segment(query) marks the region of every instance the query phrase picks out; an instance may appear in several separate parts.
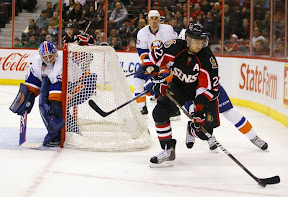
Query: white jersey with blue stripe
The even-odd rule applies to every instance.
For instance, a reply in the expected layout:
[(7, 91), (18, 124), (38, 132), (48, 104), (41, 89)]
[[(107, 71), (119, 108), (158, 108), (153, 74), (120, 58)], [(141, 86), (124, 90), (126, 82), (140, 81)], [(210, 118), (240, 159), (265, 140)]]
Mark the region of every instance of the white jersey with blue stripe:
[(153, 49), (163, 44), (167, 41), (175, 39), (177, 39), (178, 36), (176, 32), (174, 31), (172, 26), (171, 25), (163, 24), (159, 24), (159, 27), (157, 32), (156, 33), (152, 33), (149, 25), (148, 25), (144, 27), (140, 30), (139, 31), (137, 35), (137, 42), (136, 46), (138, 51), (138, 53), (141, 59), (143, 59), (143, 56), (147, 54)]

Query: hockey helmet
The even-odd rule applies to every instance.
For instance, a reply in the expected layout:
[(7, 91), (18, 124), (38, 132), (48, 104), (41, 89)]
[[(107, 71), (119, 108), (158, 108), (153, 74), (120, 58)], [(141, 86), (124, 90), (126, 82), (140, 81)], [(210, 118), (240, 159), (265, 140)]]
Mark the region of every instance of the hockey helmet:
[(74, 29), (74, 24), (72, 23), (68, 23), (66, 26), (66, 28), (70, 28)]
[(190, 41), (192, 40), (190, 39), (196, 39), (205, 40), (204, 47), (207, 47), (208, 46), (208, 42), (209, 40), (208, 35), (205, 29), (201, 24), (197, 23), (189, 23), (189, 25), (185, 33), (185, 35), (189, 37)]
[(55, 64), (54, 63), (55, 61), (58, 54), (57, 55), (57, 50), (56, 46), (51, 42), (49, 41), (45, 41), (41, 43), (38, 50), (42, 61), (47, 65)]
[(151, 17), (155, 16), (159, 18), (160, 18), (160, 15), (158, 11), (156, 10), (150, 10), (149, 14), (148, 15), (148, 19), (152, 18)]

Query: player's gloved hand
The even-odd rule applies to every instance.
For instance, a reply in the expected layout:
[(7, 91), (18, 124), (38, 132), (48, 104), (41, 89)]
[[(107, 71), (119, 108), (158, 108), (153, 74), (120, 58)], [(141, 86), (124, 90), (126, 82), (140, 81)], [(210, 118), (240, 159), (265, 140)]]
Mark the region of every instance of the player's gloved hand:
[(26, 109), (27, 110), (27, 114), (29, 114), (31, 111), (33, 107), (35, 101), (35, 97), (33, 93), (29, 93), (25, 99), (23, 103), (19, 109), (18, 108), (17, 115), (21, 115), (25, 113)]
[(88, 41), (89, 43), (90, 35), (88, 34), (79, 34), (81, 35), (77, 35), (77, 37), (79, 40), (78, 44), (81, 46), (86, 45), (87, 45)]
[(153, 82), (148, 83), (144, 88), (144, 91), (149, 90), (149, 91), (152, 97), (153, 96), (155, 95), (155, 92), (153, 90)]
[(154, 73), (155, 72), (159, 72), (159, 67), (156, 65), (150, 64), (152, 65), (145, 65), (141, 64), (142, 67), (145, 73), (150, 74)]
[(166, 96), (165, 90), (170, 88), (169, 84), (167, 82), (164, 76), (155, 76), (151, 78), (152, 84), (153, 82), (152, 87), (152, 89), (155, 93), (159, 95)]

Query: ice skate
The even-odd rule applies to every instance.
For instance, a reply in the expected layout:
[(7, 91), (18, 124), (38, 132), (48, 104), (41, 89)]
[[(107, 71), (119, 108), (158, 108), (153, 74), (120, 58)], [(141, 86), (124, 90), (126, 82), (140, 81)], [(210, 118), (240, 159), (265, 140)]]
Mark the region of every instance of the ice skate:
[(267, 143), (257, 136), (251, 140), (252, 143), (258, 147), (263, 150), (266, 150), (268, 148), (268, 144)]
[(170, 118), (170, 121), (181, 120), (181, 114), (179, 108), (176, 113), (172, 114)]
[(175, 139), (171, 139), (170, 142), (165, 145), (165, 149), (161, 151), (158, 155), (155, 156), (150, 159), (150, 167), (153, 168), (171, 167), (174, 166), (175, 155), (175, 151), (176, 141)]
[(213, 152), (218, 153), (216, 142), (215, 140), (216, 140), (214, 136), (211, 136), (213, 137), (207, 140), (207, 141), (209, 145), (210, 150)]
[(191, 126), (190, 128), (189, 124), (188, 122), (186, 133), (186, 147), (189, 149), (191, 149), (193, 146), (195, 142), (195, 137), (194, 136), (190, 134)]

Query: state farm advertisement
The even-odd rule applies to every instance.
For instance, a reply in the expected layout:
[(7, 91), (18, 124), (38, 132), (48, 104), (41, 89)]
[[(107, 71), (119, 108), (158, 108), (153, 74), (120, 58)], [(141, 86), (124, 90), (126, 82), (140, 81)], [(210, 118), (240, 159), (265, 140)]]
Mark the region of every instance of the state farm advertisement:
[(25, 69), (29, 66), (32, 61), (33, 57), (38, 54), (38, 50), (26, 50), (28, 49), (22, 50), (16, 50), (0, 49), (0, 79), (25, 79), (25, 75), (26, 73)]

